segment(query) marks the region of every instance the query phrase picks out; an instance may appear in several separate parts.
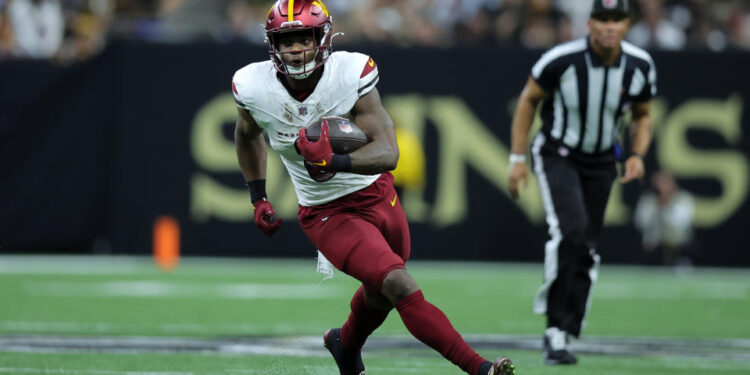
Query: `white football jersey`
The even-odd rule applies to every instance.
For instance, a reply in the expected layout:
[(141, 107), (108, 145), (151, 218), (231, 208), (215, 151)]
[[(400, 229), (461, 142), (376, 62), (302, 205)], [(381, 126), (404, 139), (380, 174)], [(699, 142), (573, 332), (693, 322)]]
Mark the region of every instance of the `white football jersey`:
[(297, 154), (294, 145), (299, 129), (312, 125), (324, 116), (340, 116), (350, 118), (350, 112), (358, 99), (372, 90), (379, 80), (377, 67), (372, 59), (366, 55), (339, 51), (331, 54), (324, 66), (324, 70), (320, 80), (312, 93), (305, 100), (300, 102), (291, 96), (277, 77), (277, 72), (271, 60), (250, 64), (237, 71), (233, 78), (233, 93), (238, 106), (247, 110), (256, 122), (267, 134), (271, 148), (278, 152), (291, 178), (300, 206), (311, 206), (323, 204), (364, 188), (373, 183), (380, 175), (363, 175), (339, 172), (331, 179), (325, 182), (315, 182), (309, 175), (303, 163), (303, 157)]

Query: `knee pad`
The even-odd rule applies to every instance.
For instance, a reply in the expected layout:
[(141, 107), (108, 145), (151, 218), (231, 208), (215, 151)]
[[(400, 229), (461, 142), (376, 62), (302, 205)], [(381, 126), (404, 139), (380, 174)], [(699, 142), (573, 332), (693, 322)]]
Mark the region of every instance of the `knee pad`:
[(406, 271), (403, 269), (394, 269), (386, 275), (382, 283), (381, 292), (392, 304), (394, 304), (418, 290), (416, 284)]

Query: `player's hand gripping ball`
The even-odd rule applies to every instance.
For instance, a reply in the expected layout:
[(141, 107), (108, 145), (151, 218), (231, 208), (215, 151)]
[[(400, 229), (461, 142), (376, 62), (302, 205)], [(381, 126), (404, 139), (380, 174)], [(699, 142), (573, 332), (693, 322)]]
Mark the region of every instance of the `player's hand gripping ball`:
[(348, 154), (360, 148), (369, 142), (367, 135), (363, 132), (361, 128), (346, 118), (335, 116), (327, 116), (305, 129), (307, 139), (313, 142), (317, 142), (319, 140), (324, 124), (328, 127), (328, 136), (333, 153), (340, 154)]
[(324, 118), (310, 126), (299, 131), (299, 139), (294, 143), (298, 153), (306, 159), (304, 163), (309, 175), (317, 182), (329, 181), (337, 171), (330, 168), (334, 154), (347, 154), (356, 150), (369, 142), (365, 133), (354, 123), (342, 117), (331, 116)]

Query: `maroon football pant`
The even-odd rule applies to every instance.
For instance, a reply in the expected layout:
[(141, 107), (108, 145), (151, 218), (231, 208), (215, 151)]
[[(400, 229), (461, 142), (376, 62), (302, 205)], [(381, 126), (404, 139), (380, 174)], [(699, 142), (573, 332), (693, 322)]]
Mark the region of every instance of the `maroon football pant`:
[(298, 218), (302, 228), (310, 240), (336, 268), (362, 282), (367, 290), (379, 293), (384, 277), (393, 269), (404, 268), (410, 254), (410, 236), (407, 220), (393, 185), (393, 176), (389, 173), (384, 173), (381, 177), (368, 187), (325, 204), (317, 206), (299, 208)]
[[(325, 204), (311, 207), (300, 207), (298, 214), (299, 222), (308, 237), (335, 267), (362, 282), (364, 288), (379, 295), (384, 278), (394, 269), (404, 268), (410, 254), (410, 236), (406, 218), (392, 183), (394, 177), (389, 173), (385, 173), (375, 182), (366, 188)], [(469, 374), (476, 374), (486, 361), (473, 350), (453, 327), (447, 317), (436, 307), (425, 300), (420, 290), (397, 302), (395, 307), (408, 330), (418, 339), (434, 349)], [(340, 332), (341, 344), (349, 350), (358, 351), (372, 332), (386, 319), (388, 312), (369, 305), (361, 287), (352, 298), (350, 315)]]

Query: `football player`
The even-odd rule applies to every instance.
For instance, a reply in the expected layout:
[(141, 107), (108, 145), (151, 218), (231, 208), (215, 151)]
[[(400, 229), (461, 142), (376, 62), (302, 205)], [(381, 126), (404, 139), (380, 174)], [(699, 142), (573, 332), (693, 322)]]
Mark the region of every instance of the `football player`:
[[(281, 221), (273, 219), (274, 211), (265, 191), (266, 165), (266, 146), (262, 133), (266, 132), (271, 147), (278, 152), (291, 178), (299, 201), (298, 219), (306, 235), (334, 266), (363, 283), (351, 300), (351, 313), (342, 327), (326, 331), (322, 340), (336, 361), (342, 375), (365, 374), (360, 351), (367, 337), (380, 326), (394, 306), (409, 331), (417, 338), (437, 351), (468, 374), (475, 375), (514, 374), (514, 364), (502, 356), (491, 362), (481, 357), (466, 343), (441, 311), (427, 301), (404, 265), (410, 254), (410, 236), (407, 221), (394, 188), (391, 171), (396, 167), (399, 156), (393, 122), (383, 107), (376, 86), (379, 78), (377, 66), (371, 57), (358, 53), (332, 52), (331, 43), (333, 38), (331, 16), (321, 0), (277, 0), (270, 9), (264, 27), (271, 60), (251, 64), (237, 71), (232, 84), (239, 115), (235, 132), (235, 140), (240, 168), (247, 184), (255, 211), (255, 224), (269, 237), (280, 229)], [(369, 143), (349, 154), (334, 154), (331, 149), (327, 125), (322, 125), (320, 139), (314, 143), (307, 139), (305, 129), (324, 116), (341, 116), (350, 118), (368, 135)]]

